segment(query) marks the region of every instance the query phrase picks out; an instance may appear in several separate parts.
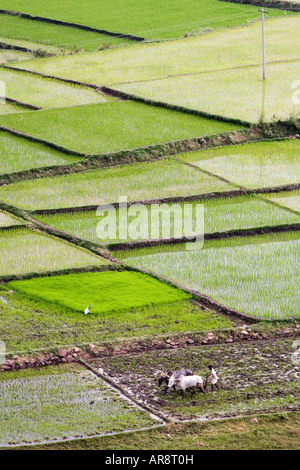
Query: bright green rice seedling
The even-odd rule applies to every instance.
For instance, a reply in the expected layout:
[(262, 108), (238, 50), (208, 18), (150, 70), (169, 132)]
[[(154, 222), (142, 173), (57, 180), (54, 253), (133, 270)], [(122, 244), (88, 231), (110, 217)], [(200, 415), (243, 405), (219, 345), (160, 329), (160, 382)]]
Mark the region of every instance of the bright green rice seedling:
[(119, 196), (127, 196), (129, 201), (153, 200), (158, 198), (204, 194), (214, 192), (221, 192), (236, 189), (234, 186), (206, 174), (193, 167), (183, 164), (172, 159), (116, 167), (105, 170), (98, 170), (77, 174), (21, 182), (0, 188), (0, 198), (15, 205), (33, 210), (37, 209), (58, 208), (105, 204), (110, 203), (119, 203)]
[[(97, 225), (103, 218), (96, 215), (96, 211), (76, 212), (39, 216), (36, 217), (45, 223), (61, 230), (95, 242), (116, 243), (123, 241), (130, 241), (156, 239), (158, 230), (159, 238), (181, 237), (183, 234), (188, 235), (203, 233), (196, 230), (196, 217), (196, 207), (204, 204), (204, 233), (210, 233), (269, 226), (273, 226), (300, 222), (300, 217), (288, 211), (279, 208), (272, 204), (268, 204), (259, 198), (242, 196), (240, 197), (215, 199), (207, 200), (198, 200), (191, 203), (168, 204), (169, 208), (174, 208), (174, 212), (166, 212), (165, 218), (161, 218), (160, 225), (155, 224), (156, 219), (151, 213), (151, 206), (146, 206), (147, 214), (145, 218), (140, 216), (138, 212), (126, 219), (129, 229), (133, 221), (140, 220), (140, 228), (135, 233), (139, 238), (132, 238), (128, 232), (126, 240), (122, 238), (125, 228), (124, 221), (119, 214), (119, 210), (116, 210), (117, 224), (116, 235), (108, 233), (106, 238), (99, 239)], [(183, 226), (179, 226), (176, 217), (180, 214), (184, 222), (184, 209), (188, 204), (192, 204), (193, 224), (189, 233), (184, 233)], [(178, 236), (176, 229), (180, 231)]]
[(53, 347), (60, 347), (73, 344), (79, 346), (91, 343), (101, 344), (127, 338), (129, 339), (165, 335), (191, 331), (205, 331), (214, 329), (229, 328), (233, 325), (228, 318), (203, 309), (189, 299), (168, 303), (149, 305), (128, 310), (103, 312), (99, 315), (95, 314), (84, 315), (60, 305), (29, 298), (26, 294), (16, 292), (10, 294), (8, 285), (6, 290), (2, 290), (0, 294), (0, 335), (6, 346), (7, 353), (24, 355), (41, 349), (48, 350)]
[(11, 98), (43, 108), (50, 108), (97, 103), (104, 103), (107, 101), (104, 96), (91, 90), (86, 89), (76, 86), (68, 85), (51, 80), (24, 73), (4, 70), (0, 70), (0, 80), (6, 84), (6, 96)]
[(57, 165), (62, 165), (74, 162), (80, 160), (80, 158), (65, 154), (53, 149), (47, 147), (41, 144), (30, 142), (26, 139), (16, 137), (6, 133), (1, 133), (0, 144), (0, 170), (1, 174), (6, 174), (34, 168), (45, 167)]
[(229, 180), (236, 184), (249, 188), (272, 187), (290, 184), (299, 183), (300, 179), (300, 148), (298, 140), (287, 140), (278, 142), (265, 142), (227, 147), (205, 151), (180, 155), (180, 159), (182, 159)]
[(224, 132), (238, 128), (233, 124), (200, 118), (193, 115), (188, 115), (162, 108), (158, 108), (136, 102), (124, 101), (118, 101), (109, 103), (51, 110), (26, 113), (22, 116), (0, 118), (0, 124), (11, 127), (38, 137), (84, 153), (95, 154), (136, 148), (148, 145)]
[(216, 242), (208, 242), (201, 251), (172, 251), (172, 247), (168, 247), (162, 252), (147, 250), (133, 253), (129, 256), (137, 256), (126, 260), (130, 264), (154, 272), (161, 274), (190, 288), (201, 292), (213, 298), (222, 304), (261, 319), (281, 319), (299, 316), (298, 288), (299, 282), (299, 264), (300, 248), (299, 233), (292, 234), (265, 236), (255, 238), (223, 240)]
[(90, 372), (75, 366), (60, 366), (56, 367), (50, 367), (40, 370), (29, 370), (0, 375), (0, 406), (2, 419), (0, 425), (0, 446), (46, 442), (101, 434), (145, 427), (154, 425), (155, 421), (146, 413), (129, 403), (118, 393), (110, 388), (100, 379)]
[(75, 247), (67, 243), (44, 234), (31, 231), (25, 228), (13, 230), (13, 229), (0, 233), (0, 259), (4, 261), (1, 264), (0, 275), (25, 274), (23, 273), (53, 271), (63, 269), (90, 266), (99, 266), (107, 264), (107, 261), (97, 256), (91, 254), (83, 249)]
[(268, 65), (267, 68), (268, 80), (263, 84), (261, 66), (241, 69), (180, 77), (168, 78), (164, 80), (118, 86), (120, 90), (136, 95), (151, 99), (202, 111), (210, 114), (239, 119), (254, 123), (261, 121), (269, 122), (275, 119), (287, 120), (292, 116), (299, 114), (299, 106), (293, 103), (292, 96), (291, 84), (295, 82), (300, 72), (300, 61)]
[(72, 50), (94, 51), (104, 46), (116, 46), (133, 42), (124, 38), (120, 38), (97, 33), (97, 32), (86, 31), (65, 26), (30, 20), (13, 16), (4, 15), (0, 15), (1, 27), (1, 33), (4, 37), (28, 41), (35, 43), (34, 50), (38, 48), (43, 48), (52, 53), (59, 53)]
[[(259, 22), (244, 28), (225, 30), (181, 40), (164, 42), (153, 44), (138, 44), (134, 47), (103, 51), (99, 53), (92, 53), (61, 57), (32, 60), (22, 63), (22, 67), (51, 75), (102, 85), (114, 85), (147, 80), (162, 79), (179, 74), (190, 74), (220, 70), (248, 65), (261, 65), (261, 23)], [(284, 18), (267, 20), (266, 27), (267, 61), (284, 61), (300, 58), (299, 32), (300, 16), (293, 16)], [(290, 83), (288, 89), (292, 92)]]
[(275, 193), (263, 194), (262, 197), (265, 197), (264, 198), (275, 202), (282, 206), (287, 207), (291, 209), (300, 213), (300, 192), (299, 190), (297, 191)]
[(3, 227), (7, 227), (11, 226), (18, 225), (22, 224), (22, 222), (15, 218), (9, 215), (4, 212), (0, 211), (0, 228)]
[[(144, 0), (142, 5), (136, 0), (112, 0), (108, 3), (102, 0), (89, 0), (85, 2), (83, 10), (80, 0), (68, 0), (54, 3), (44, 0), (37, 2), (33, 0), (27, 0), (25, 6), (23, 0), (2, 0), (2, 7), (11, 10), (82, 24), (98, 28), (119, 32), (133, 34), (148, 38), (171, 38), (183, 36), (185, 32), (201, 31), (210, 28), (220, 28), (237, 26), (259, 18), (259, 14), (255, 6), (225, 3), (215, 0), (210, 0), (209, 4), (204, 0), (189, 0), (183, 2), (179, 0), (165, 0), (162, 4), (161, 0)], [(286, 14), (280, 10), (270, 10), (270, 16), (277, 16)]]
[(75, 274), (46, 278), (41, 278), (24, 281), (17, 281), (9, 284), (12, 288), (33, 298), (51, 302), (83, 314), (87, 306), (90, 306), (91, 315), (101, 314), (109, 312), (114, 312), (139, 308), (149, 305), (173, 303), (172, 302), (189, 299), (191, 296), (173, 287), (169, 286), (141, 273), (129, 272), (106, 272), (102, 273), (87, 273)]

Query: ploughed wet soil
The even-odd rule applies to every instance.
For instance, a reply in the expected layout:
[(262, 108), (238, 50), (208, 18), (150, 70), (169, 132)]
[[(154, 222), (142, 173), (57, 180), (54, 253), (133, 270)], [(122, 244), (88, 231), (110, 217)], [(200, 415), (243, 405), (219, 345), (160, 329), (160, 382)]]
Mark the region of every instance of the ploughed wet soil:
[[(260, 341), (243, 344), (242, 343), (191, 347), (183, 349), (157, 351), (132, 355), (122, 355), (91, 361), (94, 367), (103, 368), (105, 374), (116, 383), (140, 401), (172, 418), (183, 420), (190, 419), (208, 419), (244, 415), (260, 412), (274, 412), (280, 410), (295, 410), (300, 409), (300, 358), (296, 351), (300, 349), (300, 342), (292, 339), (271, 341)], [(219, 392), (210, 393), (210, 386), (207, 387), (205, 395), (198, 391), (193, 395), (188, 391), (183, 399), (178, 392), (172, 391), (166, 394), (158, 387), (157, 379), (162, 369), (178, 370), (182, 368), (190, 368), (197, 374), (205, 378), (210, 364), (215, 368), (219, 377)]]

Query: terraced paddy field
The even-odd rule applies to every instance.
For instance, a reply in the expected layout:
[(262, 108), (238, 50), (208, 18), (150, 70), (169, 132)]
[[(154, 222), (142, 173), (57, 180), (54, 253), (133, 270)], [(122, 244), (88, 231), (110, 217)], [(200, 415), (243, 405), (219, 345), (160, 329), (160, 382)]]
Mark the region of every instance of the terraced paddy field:
[(226, 147), (200, 152), (196, 152), (178, 156), (178, 158), (204, 169), (235, 183), (251, 189), (256, 188), (272, 187), (299, 183), (300, 179), (300, 146), (298, 140), (285, 140), (277, 142), (263, 142), (252, 144), (239, 145), (232, 147)]
[(76, 28), (61, 25), (57, 25), (38, 21), (34, 21), (19, 17), (0, 14), (1, 26), (1, 36), (15, 40), (25, 40), (37, 44), (42, 48), (46, 46), (48, 52), (60, 54), (68, 52), (81, 50), (86, 51), (95, 51), (103, 47), (117, 46), (133, 42), (124, 38), (120, 38), (91, 31), (86, 31)]
[[(8, 286), (0, 290), (0, 332), (2, 340), (5, 341), (7, 352), (11, 354), (29, 354), (34, 355), (37, 351), (66, 346), (73, 344), (85, 348), (89, 343), (100, 344), (114, 344), (124, 339), (128, 341), (148, 337), (159, 338), (163, 335), (182, 333), (186, 331), (197, 331), (202, 332), (232, 327), (234, 323), (229, 318), (206, 309), (189, 299), (166, 303), (158, 303), (151, 305), (136, 307), (131, 306), (129, 310), (124, 309), (94, 314), (94, 308), (91, 304), (91, 315), (85, 315), (58, 304), (54, 305), (50, 302), (31, 297), (15, 290), (11, 293), (12, 287)], [(111, 290), (106, 289), (106, 295), (109, 291), (114, 294), (116, 286), (112, 286)], [(152, 302), (157, 302), (161, 299), (152, 298)]]
[(153, 200), (160, 198), (186, 196), (216, 192), (230, 191), (238, 188), (234, 186), (202, 172), (197, 169), (171, 159), (167, 159), (148, 163), (140, 163), (103, 170), (98, 170), (43, 179), (29, 180), (10, 185), (0, 187), (0, 198), (7, 202), (24, 208), (33, 210), (72, 207), (113, 203), (118, 203), (121, 196), (127, 196), (129, 201)]
[[(52, 141), (61, 146), (89, 154), (94, 153), (113, 152), (124, 149), (130, 149), (169, 141), (173, 139), (178, 140), (229, 131), (238, 128), (233, 124), (206, 119), (191, 115), (187, 116), (181, 113), (160, 108), (155, 109), (144, 104), (133, 102), (117, 102), (97, 105), (40, 111), (38, 115), (34, 113), (27, 114), (20, 120), (16, 115), (11, 119), (6, 118), (1, 119), (0, 124), (11, 127), (39, 138)], [(64, 126), (59, 125), (64, 121)]]
[(29, 273), (33, 272), (37, 273), (60, 270), (70, 268), (75, 268), (93, 266), (104, 266), (108, 264), (106, 260), (90, 253), (81, 248), (78, 248), (50, 236), (32, 231), (26, 228), (16, 229), (0, 232), (0, 251), (1, 259), (6, 261), (1, 264), (0, 276), (15, 275)]
[(103, 95), (94, 91), (75, 86), (65, 84), (28, 74), (0, 69), (0, 80), (6, 84), (6, 93), (7, 97), (42, 108), (50, 108), (92, 104), (95, 103), (104, 103), (108, 101)]
[[(174, 38), (183, 36), (187, 32), (205, 30), (209, 28), (213, 29), (238, 26), (249, 22), (258, 19), (259, 15), (255, 6), (233, 4), (212, 0), (208, 8), (205, 0), (187, 0), (182, 3), (178, 0), (172, 1), (168, 0), (162, 3), (158, 0), (153, 1), (145, 0), (142, 8), (137, 0), (127, 0), (126, 5), (120, 0), (114, 0), (108, 4), (104, 1), (90, 0), (86, 2), (84, 10), (79, 0), (53, 4), (44, 0), (38, 4), (33, 0), (27, 1), (25, 6), (21, 0), (4, 0), (0, 8), (16, 11), (20, 11), (32, 15), (42, 16), (64, 21), (78, 23), (97, 28), (141, 36), (147, 38)], [(279, 10), (270, 10), (270, 16), (278, 16), (287, 14)], [(111, 14), (117, 11), (118, 15)]]
[[(159, 303), (160, 299), (152, 297), (151, 304), (134, 307), (132, 303), (129, 309), (125, 310), (119, 297), (118, 308), (99, 314), (94, 313), (95, 306), (91, 305), (91, 315), (84, 315), (82, 311), (78, 312), (57, 303), (55, 307), (49, 298), (44, 301), (21, 292), (17, 286), (6, 286), (0, 293), (0, 329), (1, 337), (5, 342), (8, 352), (12, 354), (33, 354), (38, 350), (44, 350), (75, 344), (84, 347), (91, 342), (98, 344), (115, 343), (123, 339), (129, 340), (149, 337), (158, 338), (164, 335), (181, 333), (187, 331), (198, 331), (202, 332), (231, 327), (235, 323), (224, 316), (203, 308), (197, 303), (191, 301), (188, 297), (184, 300), (178, 299), (170, 303)], [(113, 296), (116, 286), (112, 285), (110, 289), (106, 289), (106, 295), (110, 292)]]
[[(205, 419), (230, 417), (250, 414), (256, 412), (262, 413), (267, 411), (294, 410), (299, 409), (299, 373), (297, 364), (293, 363), (292, 357), (295, 350), (292, 340), (279, 340), (274, 342), (264, 341), (252, 344), (245, 344), (191, 347), (184, 350), (165, 351), (152, 353), (145, 353), (137, 355), (107, 358), (101, 360), (101, 365), (107, 374), (141, 401), (145, 401), (153, 407), (177, 419)], [(220, 391), (211, 393), (208, 385), (206, 396), (199, 391), (193, 396), (189, 393), (182, 399), (180, 394), (174, 392), (164, 395), (157, 385), (157, 379), (162, 368), (173, 370), (187, 366), (203, 377), (207, 377), (209, 364), (213, 364), (220, 378), (219, 385)]]
[(8, 50), (2, 49), (0, 47), (0, 64), (5, 64), (12, 65), (13, 62), (17, 62), (25, 60), (29, 60), (30, 58), (34, 58), (33, 54), (31, 54), (28, 52), (12, 50)]
[[(14, 446), (20, 444), (42, 443), (53, 441), (118, 432), (129, 429), (135, 429), (152, 426), (159, 423), (127, 401), (117, 392), (109, 387), (100, 379), (90, 372), (78, 366), (62, 366), (30, 371), (22, 371), (9, 374), (1, 374), (0, 381), (1, 396), (0, 403), (2, 419), (1, 418), (0, 446)], [(48, 416), (45, 421), (45, 412)]]
[(35, 450), (51, 449), (64, 450), (104, 450), (108, 449), (121, 450), (162, 450), (168, 450), (175, 451), (179, 449), (192, 450), (259, 450), (274, 449), (278, 450), (293, 449), (297, 450), (299, 438), (297, 429), (300, 421), (299, 413), (277, 413), (266, 415), (259, 415), (258, 424), (252, 421), (249, 417), (220, 420), (209, 422), (199, 422), (169, 424), (163, 428), (118, 436), (104, 437), (96, 439), (89, 439), (44, 446), (33, 446)]
[(30, 142), (26, 139), (14, 136), (4, 132), (1, 132), (0, 145), (0, 169), (1, 174), (7, 174), (27, 170), (34, 168), (47, 167), (51, 166), (68, 164), (80, 160), (80, 158), (65, 154), (38, 143)]
[[(0, 447), (91, 449), (221, 449), (297, 449), (299, 413), (299, 287), (300, 222), (299, 193), (300, 175), (298, 85), (300, 69), (300, 14), (271, 9), (265, 22), (267, 79), (263, 86), (261, 61), (261, 14), (257, 6), (219, 0), (145, 0), (111, 1), (89, 0), (39, 1), (2, 0), (1, 7), (33, 15), (0, 13), (0, 84), (8, 99), (0, 108), (0, 347)], [(189, 368), (206, 378), (209, 363), (217, 370), (219, 392), (181, 396), (173, 391), (165, 394), (157, 385), (161, 371)], [(109, 214), (116, 233), (98, 232)], [(117, 206), (128, 201), (127, 225)], [(200, 243), (185, 241), (197, 233)]]
[(238, 118), (248, 122), (256, 123), (260, 121), (269, 122), (276, 120), (286, 120), (298, 114), (300, 107), (291, 100), (291, 84), (296, 81), (300, 71), (300, 61), (272, 64), (267, 66), (268, 81), (262, 85), (262, 73), (261, 66), (241, 68), (237, 70), (232, 70), (180, 77), (167, 78), (163, 80), (118, 86), (121, 91), (157, 101), (201, 111), (214, 115), (223, 116), (227, 118)]
[[(10, 38), (2, 36), (0, 36), (0, 47), (4, 49), (2, 49), (3, 53), (7, 50), (7, 52), (19, 52), (24, 53), (24, 57), (27, 60), (40, 57), (42, 55), (45, 57), (53, 56), (64, 53), (59, 47), (47, 45), (41, 43), (29, 41), (21, 39)], [(12, 66), (12, 62), (5, 65)], [(0, 16), (1, 19), (1, 13)]]
[(4, 227), (8, 227), (21, 224), (23, 223), (19, 220), (11, 216), (4, 212), (0, 211), (0, 228)]
[(288, 208), (300, 213), (300, 191), (292, 191), (290, 192), (270, 193), (266, 195), (264, 195), (265, 198), (274, 202), (275, 202), (280, 205)]
[(229, 240), (207, 241), (203, 249), (192, 251), (186, 251), (184, 246), (176, 246), (159, 247), (119, 252), (128, 264), (162, 275), (182, 285), (212, 298), (221, 304), (260, 319), (278, 319), (299, 317), (298, 295), (299, 273), (299, 232), (292, 232), (285, 234), (276, 234), (245, 238), (233, 238)]
[(25, 111), (27, 111), (26, 108), (7, 102), (2, 102), (4, 101), (0, 102), (0, 116), (12, 114), (21, 113)]
[(171, 141), (216, 134), (243, 127), (230, 123), (216, 121), (161, 108), (156, 108), (140, 103), (128, 101), (118, 101), (109, 103), (48, 110), (26, 113), (21, 117), (15, 116), (0, 118), (0, 125), (13, 128), (39, 138), (53, 142), (67, 148), (88, 154), (96, 154), (136, 148)]
[[(287, 211), (256, 197), (242, 196), (237, 196), (232, 198), (223, 198), (203, 200), (199, 199), (190, 203), (189, 209), (192, 215), (193, 224), (185, 227), (178, 226), (178, 216), (183, 218), (187, 207), (187, 202), (166, 205), (165, 210), (152, 205), (144, 206), (142, 213), (139, 205), (130, 207), (126, 221), (120, 214), (120, 210), (110, 209), (117, 217), (117, 223), (111, 225), (111, 230), (104, 234), (98, 224), (107, 222), (107, 212), (103, 212), (102, 218), (100, 211), (73, 212), (34, 216), (39, 220), (58, 229), (95, 242), (108, 243), (116, 243), (129, 241), (167, 239), (172, 237), (178, 238), (204, 233), (226, 232), (231, 230), (250, 229), (261, 227), (300, 223), (300, 215)], [(202, 206), (201, 213), (196, 211)], [(107, 237), (100, 238), (101, 233)], [(127, 238), (122, 238), (124, 233)], [(204, 217), (204, 223), (202, 219), (202, 213)], [(125, 230), (128, 225), (129, 231)]]
[[(35, 42), (22, 39), (11, 38), (3, 36), (0, 36), (0, 44), (4, 49), (8, 46), (12, 46), (12, 50), (19, 48), (24, 48), (29, 52), (26, 52), (27, 56), (27, 61), (31, 57), (40, 57), (41, 54), (45, 54), (44, 57), (52, 55), (52, 57), (59, 54), (62, 54), (62, 50), (59, 47), (48, 45), (43, 44), (39, 42)], [(7, 64), (11, 66), (13, 64)], [(1, 19), (1, 13), (0, 16)], [(12, 18), (14, 17), (9, 17)]]
[[(106, 313), (133, 309), (158, 304), (170, 303), (191, 298), (191, 296), (171, 286), (169, 286), (143, 274), (134, 272), (105, 272), (103, 273), (90, 273), (72, 274), (65, 276), (59, 276), (48, 278), (43, 278), (20, 281), (13, 282), (9, 284), (12, 288), (34, 299), (44, 300), (77, 312), (83, 313), (88, 304), (91, 310), (91, 315), (100, 315)], [(101, 291), (101, 297), (98, 295)]]
[[(82, 82), (114, 86), (134, 82), (142, 82), (147, 80), (164, 79), (177, 75), (185, 74), (192, 75), (196, 73), (220, 71), (237, 67), (261, 64), (261, 24), (258, 22), (242, 28), (215, 32), (182, 40), (164, 42), (153, 44), (139, 44), (132, 47), (109, 50), (93, 53), (26, 61), (22, 63), (20, 67), (54, 76), (78, 80)], [(300, 16), (290, 16), (285, 18), (273, 19), (268, 20), (266, 24), (267, 62), (298, 60), (300, 53), (299, 38)]]

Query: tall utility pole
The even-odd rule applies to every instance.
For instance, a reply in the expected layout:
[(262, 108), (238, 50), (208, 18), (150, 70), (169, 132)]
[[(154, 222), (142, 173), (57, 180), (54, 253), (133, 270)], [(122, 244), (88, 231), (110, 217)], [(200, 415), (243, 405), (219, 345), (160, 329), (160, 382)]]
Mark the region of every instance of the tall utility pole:
[(265, 44), (265, 13), (268, 13), (268, 11), (265, 11), (263, 7), (261, 8), (263, 9), (259, 10), (262, 14), (262, 48), (263, 66), (263, 80), (266, 80), (266, 63)]

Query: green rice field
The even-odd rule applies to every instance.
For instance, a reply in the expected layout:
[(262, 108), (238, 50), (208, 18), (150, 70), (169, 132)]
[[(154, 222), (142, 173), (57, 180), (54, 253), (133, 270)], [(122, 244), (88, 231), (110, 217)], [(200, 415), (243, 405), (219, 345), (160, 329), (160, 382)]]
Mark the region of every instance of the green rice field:
[(148, 249), (127, 253), (127, 263), (165, 276), (185, 286), (198, 291), (211, 297), (224, 305), (261, 319), (274, 319), (295, 317), (299, 316), (298, 298), (299, 270), (299, 232), (284, 234), (243, 239), (222, 240), (217, 242), (207, 242), (202, 250), (190, 251), (174, 251), (170, 245), (163, 250), (160, 248), (152, 251)]
[(107, 261), (81, 248), (78, 248), (50, 236), (32, 231), (26, 228), (16, 229), (12, 229), (0, 233), (0, 258), (6, 262), (1, 264), (0, 276), (16, 274), (22, 274), (34, 272), (54, 271), (71, 268), (108, 265)]
[(80, 105), (84, 105), (96, 103), (104, 103), (108, 100), (102, 94), (76, 86), (68, 85), (29, 74), (4, 70), (0, 70), (0, 80), (6, 83), (6, 96), (41, 108), (50, 108), (71, 106)]
[(172, 159), (168, 159), (147, 163), (140, 163), (103, 170), (96, 170), (82, 173), (59, 176), (54, 178), (47, 178), (23, 181), (18, 183), (0, 187), (0, 199), (27, 209), (35, 210), (57, 208), (74, 207), (112, 203), (118, 203), (121, 196), (127, 196), (129, 201), (153, 200), (158, 198), (204, 194), (214, 192), (220, 192), (237, 189), (234, 185), (229, 184), (187, 165), (183, 164)]
[(207, 331), (225, 328), (230, 328), (234, 325), (231, 320), (212, 311), (203, 310), (200, 305), (188, 299), (169, 303), (163, 303), (135, 308), (128, 310), (103, 312), (99, 314), (84, 315), (58, 304), (31, 298), (24, 294), (13, 291), (8, 286), (6, 290), (0, 290), (0, 332), (2, 340), (6, 343), (7, 352), (13, 354), (33, 354), (39, 349), (47, 350), (51, 348), (67, 346), (74, 344), (84, 348), (89, 343), (99, 344), (108, 342), (113, 344), (125, 338), (129, 341), (136, 338), (157, 337), (170, 334), (179, 334), (188, 331)]
[(283, 206), (293, 210), (300, 213), (300, 191), (298, 190), (296, 191), (284, 192), (276, 193), (272, 193), (264, 194), (263, 197), (274, 202), (275, 202), (281, 206)]
[(44, 300), (75, 311), (82, 314), (89, 304), (91, 312), (90, 315), (99, 315), (107, 313), (144, 307), (148, 305), (163, 304), (189, 299), (191, 296), (181, 291), (140, 273), (130, 272), (106, 272), (102, 273), (90, 273), (72, 274), (47, 278), (41, 278), (29, 280), (12, 282), (9, 285), (14, 289), (34, 299)]
[(0, 105), (0, 116), (12, 114), (21, 113), (25, 111), (27, 111), (27, 109), (21, 106), (16, 105), (12, 103), (6, 102), (2, 102), (1, 100)]
[(287, 120), (291, 117), (299, 115), (299, 106), (293, 103), (291, 96), (291, 84), (295, 82), (300, 72), (300, 60), (296, 62), (289, 62), (277, 64), (268, 64), (267, 69), (268, 80), (262, 84), (262, 66), (241, 68), (237, 70), (232, 70), (202, 74), (175, 77), (141, 83), (117, 86), (122, 91), (150, 99), (201, 111), (214, 115), (223, 116), (229, 118), (238, 118), (249, 122), (256, 123), (260, 121)]
[(0, 228), (3, 227), (8, 227), (16, 225), (21, 225), (22, 223), (22, 222), (15, 218), (11, 216), (4, 212), (0, 211)]
[(2, 417), (0, 427), (0, 447), (11, 446), (19, 444), (44, 443), (53, 441), (122, 431), (126, 429), (136, 429), (144, 427), (150, 427), (157, 423), (144, 412), (127, 401), (117, 392), (109, 387), (92, 373), (78, 366), (62, 366), (38, 370), (21, 371), (10, 374), (1, 374), (0, 383), (0, 407)]
[(178, 156), (179, 158), (224, 178), (248, 188), (258, 188), (278, 186), (299, 183), (300, 179), (300, 148), (298, 140), (286, 140), (275, 142), (261, 142), (253, 144), (238, 145), (233, 147), (225, 147), (218, 149), (213, 149), (201, 152), (196, 152)]
[(43, 139), (51, 141), (74, 150), (88, 154), (94, 154), (129, 149), (176, 140), (215, 134), (238, 128), (233, 124), (206, 119), (161, 108), (156, 108), (140, 103), (128, 101), (118, 101), (109, 103), (57, 109), (27, 113), (22, 116), (0, 118), (0, 125), (4, 125)]
[[(197, 449), (206, 450), (257, 450), (273, 449), (280, 450), (298, 450), (298, 437), (295, 429), (300, 423), (299, 412), (290, 413), (280, 412), (260, 415), (259, 427), (247, 417), (218, 420), (208, 423), (198, 422), (186, 423), (179, 426), (171, 424), (163, 428), (148, 430), (121, 436), (113, 436), (52, 444), (44, 446), (40, 445), (34, 446), (34, 450), (95, 450), (102, 451), (113, 447), (115, 451), (122, 450), (154, 450), (158, 451), (165, 450), (172, 451), (179, 448), (192, 451)], [(201, 442), (198, 438), (201, 433)], [(264, 440), (260, 437), (264, 434)], [(171, 441), (168, 437), (172, 436)]]
[[(184, 457), (184, 450), (291, 449), (297, 448), (299, 399), (300, 172), (300, 12), (292, 11), (300, 1), (270, 0), (125, 0), (1, 0), (0, 18), (0, 449), (104, 450), (118, 458), (118, 450), (167, 450)], [(175, 388), (165, 389), (158, 379), (184, 369), (203, 377), (205, 390)], [(261, 4), (265, 7), (265, 41), (266, 77), (263, 73)], [(216, 373), (218, 387), (212, 387), (212, 367)], [(120, 463), (136, 466), (127, 456)]]
[(17, 137), (1, 131), (0, 148), (0, 169), (1, 174), (5, 174), (36, 168), (67, 164), (81, 159), (80, 158), (65, 154), (53, 149), (47, 147), (41, 144), (30, 142), (26, 139)]
[[(12, 38), (7, 37), (0, 35), (0, 44), (10, 45), (20, 47), (22, 47), (27, 49), (31, 52), (27, 52), (24, 54), (28, 54), (27, 61), (31, 56), (35, 57), (38, 50), (38, 54), (42, 52), (46, 54), (52, 54), (52, 57), (59, 54), (62, 54), (62, 50), (59, 47), (47, 45), (41, 43), (35, 42), (28, 40)], [(5, 16), (5, 18), (15, 18), (13, 17), (9, 17)], [(1, 12), (0, 17), (1, 19)], [(11, 65), (13, 64), (8, 64)]]
[[(192, 201), (190, 209), (193, 216), (193, 226), (189, 227), (177, 226), (175, 220), (176, 214), (184, 220), (184, 209), (188, 203), (168, 204), (166, 214), (161, 216), (161, 223), (154, 215), (155, 207), (146, 205), (144, 217), (137, 212), (132, 212), (126, 220), (129, 228), (129, 233), (126, 229), (123, 218), (121, 218), (118, 209), (116, 213), (117, 218), (115, 234), (115, 225), (112, 226), (112, 231), (107, 233), (107, 238), (100, 240), (97, 228), (98, 224), (103, 218), (94, 211), (52, 214), (36, 217), (41, 221), (58, 229), (95, 242), (115, 243), (129, 241), (158, 239), (174, 237), (182, 239), (183, 235), (189, 236), (202, 233), (203, 228), (205, 233), (223, 232), (231, 230), (248, 229), (260, 227), (281, 225), (285, 224), (300, 223), (300, 216), (280, 208), (272, 204), (268, 204), (258, 197), (240, 196), (239, 197)], [(202, 221), (196, 213), (196, 208), (202, 205), (204, 206), (204, 226)], [(140, 221), (140, 225), (131, 236), (131, 225), (132, 221)], [(131, 206), (130, 210), (139, 211), (138, 207)], [(170, 225), (162, 222), (170, 219)], [(169, 212), (168, 208), (174, 208), (173, 212)], [(123, 237), (124, 229), (126, 236), (125, 240)], [(184, 232), (189, 228), (190, 232)]]
[[(139, 44), (129, 47), (93, 53), (26, 61), (22, 63), (20, 67), (55, 76), (72, 79), (99, 85), (119, 85), (133, 82), (142, 82), (147, 80), (164, 79), (183, 74), (205, 73), (243, 66), (257, 65), (261, 64), (261, 24), (258, 22), (242, 28), (225, 30), (188, 38), (183, 40), (170, 41), (153, 44)], [(266, 29), (267, 57), (268, 62), (299, 59), (300, 53), (300, 46), (298, 41), (300, 20), (300, 15), (268, 20)]]
[(0, 49), (0, 64), (12, 65), (14, 62), (25, 61), (23, 60), (28, 60), (34, 57), (33, 55), (28, 52), (22, 51), (10, 50)]
[[(202, 31), (210, 28), (215, 29), (238, 26), (260, 18), (255, 6), (232, 4), (224, 3), (217, 0), (210, 0), (209, 8), (205, 0), (195, 0), (173, 1), (167, 0), (163, 3), (158, 0), (145, 0), (142, 7), (137, 0), (127, 0), (126, 4), (120, 0), (112, 0), (109, 4), (103, 1), (89, 0), (84, 4), (86, 8), (82, 9), (82, 3), (78, 0), (73, 1), (69, 0), (62, 3), (58, 2), (54, 5), (44, 0), (37, 3), (35, 0), (27, 0), (26, 5), (20, 0), (3, 0), (1, 6), (2, 8), (65, 21), (78, 23), (98, 28), (135, 35), (148, 38), (174, 38), (182, 36), (187, 32)], [(279, 10), (270, 10), (270, 16), (278, 16), (287, 14)], [(117, 16), (112, 12), (118, 12)]]
[(86, 31), (75, 28), (47, 23), (38, 21), (34, 21), (18, 17), (0, 14), (1, 26), (1, 35), (7, 38), (18, 40), (24, 40), (35, 43), (34, 49), (38, 47), (44, 48), (51, 53), (55, 53), (60, 54), (74, 50), (95, 51), (104, 46), (117, 46), (132, 42), (124, 38), (120, 38), (97, 33), (98, 32)]

